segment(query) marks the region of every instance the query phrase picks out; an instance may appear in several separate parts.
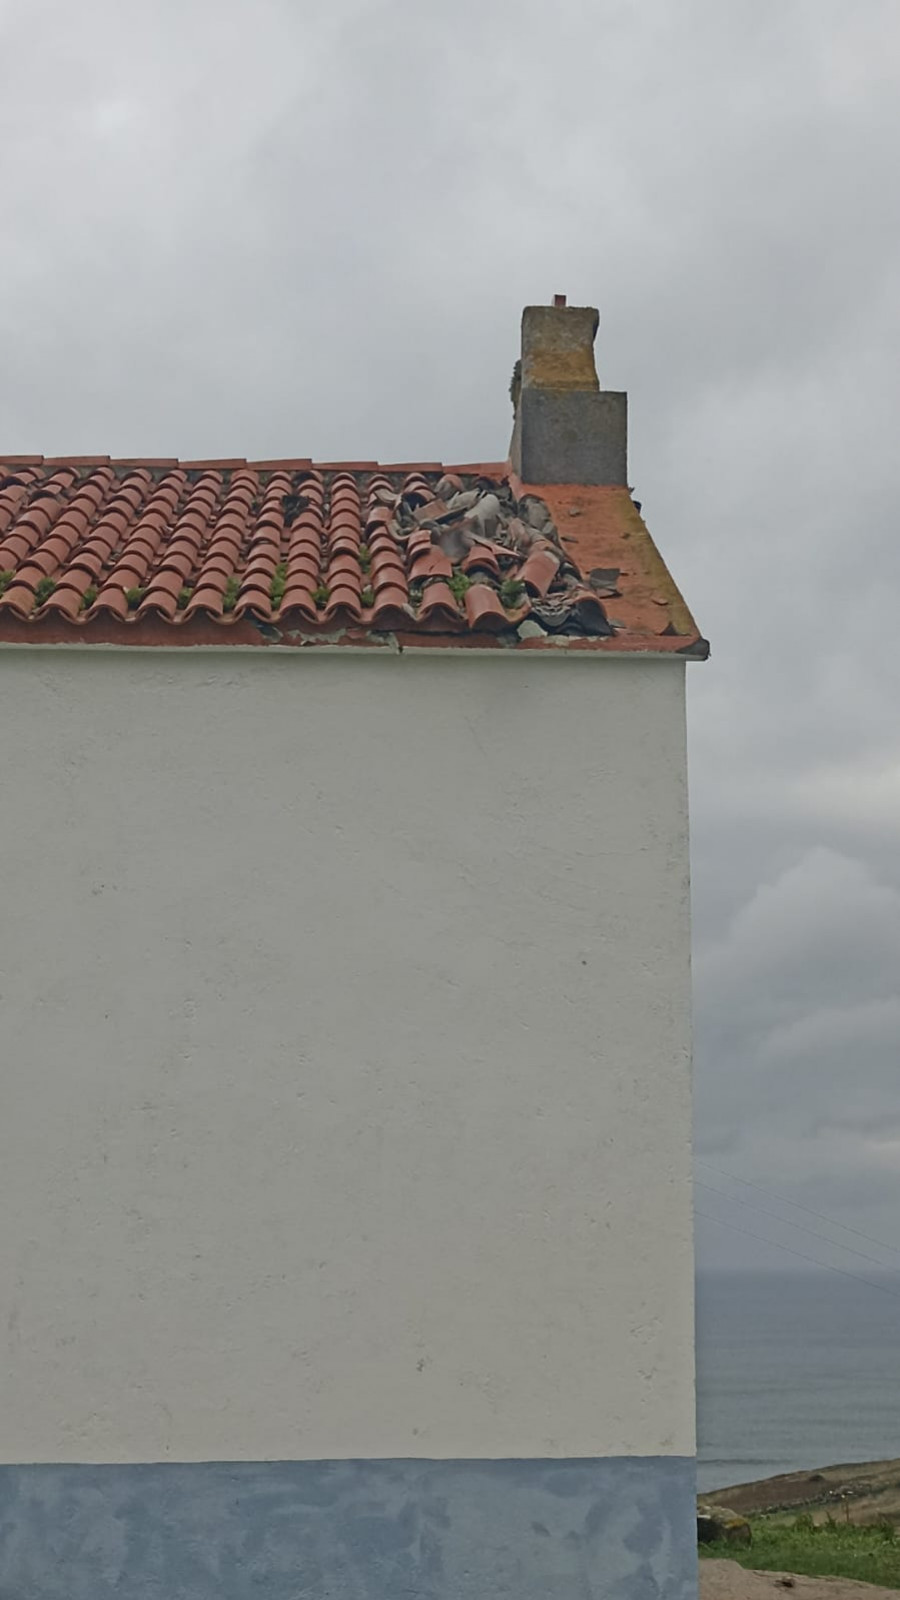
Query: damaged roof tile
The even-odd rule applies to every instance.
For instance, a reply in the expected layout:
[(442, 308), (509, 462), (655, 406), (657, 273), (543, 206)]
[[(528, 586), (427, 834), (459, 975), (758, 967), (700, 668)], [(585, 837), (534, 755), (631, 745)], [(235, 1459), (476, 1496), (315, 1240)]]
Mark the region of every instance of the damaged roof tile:
[(403, 648), (472, 645), (533, 649), (561, 643), (615, 653), (636, 651), (703, 656), (707, 650), (625, 487), (522, 486), (502, 463), (469, 465), (349, 463), (113, 460), (103, 457), (22, 458), (0, 457), (0, 642), (183, 644), (382, 644), (387, 633)]

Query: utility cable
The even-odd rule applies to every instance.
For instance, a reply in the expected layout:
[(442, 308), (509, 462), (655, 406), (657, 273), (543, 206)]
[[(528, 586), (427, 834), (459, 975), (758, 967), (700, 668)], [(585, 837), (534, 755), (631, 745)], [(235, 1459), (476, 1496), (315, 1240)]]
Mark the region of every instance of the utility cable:
[(828, 1216), (801, 1202), (791, 1199), (768, 1186), (738, 1176), (728, 1172), (698, 1158), (696, 1164), (721, 1177), (759, 1191), (788, 1205), (804, 1211), (818, 1219), (852, 1234), (877, 1247), (887, 1250), (900, 1258), (900, 1249), (895, 1245), (890, 1245), (860, 1230)]
[(784, 1226), (790, 1227), (828, 1244), (832, 1247), (843, 1250), (883, 1269), (886, 1265), (883, 1261), (851, 1245), (840, 1242), (819, 1231), (785, 1217), (777, 1212), (752, 1201), (744, 1200), (705, 1183), (699, 1179), (695, 1179), (695, 1185), (731, 1203), (749, 1208), (774, 1219)]
[(818, 1268), (838, 1273), (857, 1282), (891, 1296), (900, 1300), (900, 1293), (883, 1284), (875, 1283), (843, 1268), (817, 1260), (791, 1247), (733, 1223), (717, 1218), (702, 1211), (696, 1211), (696, 1215), (705, 1220), (786, 1252)]

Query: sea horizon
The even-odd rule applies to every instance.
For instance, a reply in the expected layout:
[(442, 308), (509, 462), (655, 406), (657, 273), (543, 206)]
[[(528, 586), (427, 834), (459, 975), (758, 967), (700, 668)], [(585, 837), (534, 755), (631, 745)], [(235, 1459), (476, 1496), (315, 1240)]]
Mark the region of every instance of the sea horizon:
[(699, 1269), (696, 1276), (697, 1351), (698, 1492), (796, 1471), (900, 1457), (900, 1273), (865, 1273), (868, 1282), (830, 1270)]

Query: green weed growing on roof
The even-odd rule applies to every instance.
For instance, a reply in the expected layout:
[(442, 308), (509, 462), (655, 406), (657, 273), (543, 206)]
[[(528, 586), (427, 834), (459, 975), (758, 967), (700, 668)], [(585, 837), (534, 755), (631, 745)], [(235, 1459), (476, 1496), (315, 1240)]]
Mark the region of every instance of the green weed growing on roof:
[(501, 583), (499, 592), (502, 605), (510, 609), (514, 609), (520, 605), (524, 597), (525, 591), (525, 585), (520, 579), (512, 577), (505, 577)]
[(281, 603), (286, 589), (287, 571), (287, 562), (280, 562), (276, 567), (270, 584), (269, 595), (272, 604), (277, 607)]
[(455, 599), (458, 603), (462, 602), (466, 593), (471, 586), (472, 581), (465, 573), (461, 572), (454, 572), (448, 581), (448, 585)]
[(56, 582), (52, 577), (44, 576), (37, 583), (34, 591), (35, 605), (40, 606), (47, 600), (54, 591), (56, 586)]
[(236, 574), (232, 574), (227, 580), (223, 596), (223, 611), (227, 613), (234, 610), (238, 596), (240, 587), (240, 577)]
[(189, 603), (193, 593), (193, 587), (185, 585), (181, 588), (177, 596), (176, 605), (178, 609), (184, 609)]
[(96, 585), (89, 585), (85, 590), (82, 596), (80, 610), (86, 610), (93, 604), (96, 599), (98, 590)]
[(140, 604), (145, 592), (143, 587), (139, 586), (132, 586), (124, 591), (127, 604), (130, 610), (136, 609)]
[(324, 608), (328, 601), (329, 597), (329, 590), (326, 585), (320, 584), (313, 590), (312, 599), (318, 610)]
[(374, 590), (370, 585), (362, 590), (360, 597), (360, 601), (363, 608), (371, 608), (374, 604)]
[(15, 575), (14, 570), (10, 569), (0, 570), (0, 595), (2, 595), (9, 586)]

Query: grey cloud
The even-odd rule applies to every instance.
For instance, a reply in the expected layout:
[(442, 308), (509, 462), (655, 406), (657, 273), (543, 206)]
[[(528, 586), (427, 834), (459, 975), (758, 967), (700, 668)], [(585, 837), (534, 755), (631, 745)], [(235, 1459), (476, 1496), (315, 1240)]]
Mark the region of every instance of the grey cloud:
[[(725, 928), (697, 957), (699, 1160), (702, 1179), (704, 1159), (721, 1159), (725, 1171), (747, 1174), (831, 1215), (851, 1206), (872, 1210), (872, 1230), (891, 1241), (893, 1214), (900, 1199), (900, 1121), (897, 1114), (897, 1059), (900, 1036), (900, 996), (897, 982), (900, 947), (900, 890), (878, 882), (863, 863), (821, 848), (812, 850), (771, 882), (758, 886)], [(738, 1190), (738, 1200), (764, 1228), (773, 1221), (761, 1200)], [(799, 1216), (778, 1203), (775, 1214)]]
[(871, 1130), (891, 1117), (890, 1060), (897, 1043), (898, 772), (896, 625), (900, 572), (895, 354), (900, 327), (900, 234), (893, 173), (900, 126), (896, 1), (671, 0), (468, 0), (417, 6), (410, 0), (186, 0), (7, 0), (0, 4), (0, 165), (5, 247), (0, 255), (0, 437), (4, 451), (472, 459), (504, 455), (511, 423), (506, 395), (522, 304), (560, 292), (602, 306), (598, 361), (604, 383), (630, 389), (632, 475), (654, 533), (713, 645), (713, 660), (690, 675), (698, 995), (698, 1140), (738, 1172), (815, 1195), (814, 1204), (895, 1228), (897, 1193), (890, 1145)]

